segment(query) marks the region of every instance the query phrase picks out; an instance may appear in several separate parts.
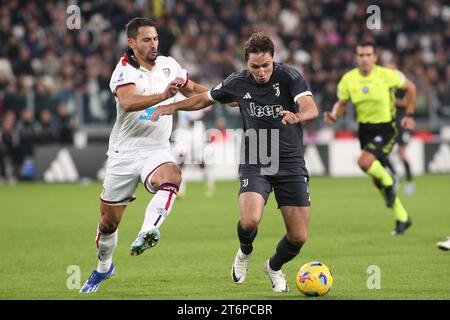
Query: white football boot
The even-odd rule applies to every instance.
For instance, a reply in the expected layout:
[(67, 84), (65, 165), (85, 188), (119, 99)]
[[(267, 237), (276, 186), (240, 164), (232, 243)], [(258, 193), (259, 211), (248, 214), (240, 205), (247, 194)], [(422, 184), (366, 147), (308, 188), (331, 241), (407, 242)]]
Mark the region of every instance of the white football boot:
[(437, 243), (438, 247), (439, 248), (446, 251), (449, 250), (450, 250), (450, 237), (447, 237), (449, 238), (445, 241), (439, 242)]
[(266, 261), (264, 270), (269, 277), (272, 283), (272, 288), (273, 292), (288, 292), (289, 290), (287, 282), (285, 278), (285, 276), (281, 270), (275, 271), (271, 269), (269, 263), (270, 259)]
[(248, 268), (249, 260), (252, 253), (251, 253), (247, 255), (242, 252), (240, 248), (239, 248), (236, 254), (234, 262), (231, 269), (231, 276), (233, 280), (236, 284), (242, 284), (245, 280)]

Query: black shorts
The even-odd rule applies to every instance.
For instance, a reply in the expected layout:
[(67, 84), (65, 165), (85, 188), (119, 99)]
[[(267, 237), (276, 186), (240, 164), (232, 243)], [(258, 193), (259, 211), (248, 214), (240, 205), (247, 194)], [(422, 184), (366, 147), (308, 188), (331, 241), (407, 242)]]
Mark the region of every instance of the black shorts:
[(246, 174), (240, 176), (240, 186), (239, 195), (245, 192), (256, 192), (262, 195), (266, 203), (273, 188), (276, 200), (279, 208), (282, 206), (293, 206), (310, 207), (309, 178), (305, 176), (299, 175), (282, 176), (272, 175), (268, 176), (264, 175), (244, 175)]
[(381, 159), (388, 155), (391, 152), (397, 137), (397, 127), (395, 122), (389, 122), (391, 123), (370, 124), (366, 124), (360, 123), (359, 125), (358, 136), (360, 143), (362, 149), (372, 153), (379, 159)]

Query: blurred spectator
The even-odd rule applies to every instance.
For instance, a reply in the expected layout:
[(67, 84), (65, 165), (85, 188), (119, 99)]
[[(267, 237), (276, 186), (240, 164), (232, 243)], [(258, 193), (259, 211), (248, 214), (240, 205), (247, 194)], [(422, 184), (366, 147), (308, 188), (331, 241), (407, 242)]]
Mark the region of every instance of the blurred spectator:
[(56, 115), (57, 110), (58, 98), (52, 94), (51, 85), (51, 81), (52, 83), (51, 77), (42, 77), (36, 78), (34, 89), (34, 112), (33, 119), (39, 119), (42, 110), (48, 110)]
[(105, 63), (101, 63), (100, 69), (97, 80), (98, 84), (100, 99), (101, 104), (103, 108), (103, 112), (105, 115), (107, 123), (111, 123), (115, 121), (116, 113), (116, 103), (114, 97), (111, 93), (109, 83), (111, 76), (113, 70), (112, 70), (111, 66)]
[(15, 183), (15, 182), (19, 176), (20, 161), (19, 148), (19, 136), (15, 128), (16, 117), (14, 113), (10, 111), (6, 113), (3, 119), (2, 125), (0, 129), (0, 182), (5, 181), (5, 180), (10, 183)]
[[(1, 53), (0, 54), (0, 96), (1, 96), (9, 82), (13, 80), (13, 75), (12, 66), (10, 62), (7, 58), (3, 57)], [(1, 45), (1, 39), (0, 41), (0, 47)], [(0, 112), (1, 114), (1, 109)]]
[(37, 142), (42, 144), (53, 143), (57, 142), (59, 139), (59, 135), (58, 130), (56, 126), (52, 120), (52, 114), (47, 108), (41, 111), (39, 120), (37, 128)]
[(24, 74), (27, 75), (34, 75), (34, 71), (31, 64), (31, 54), (30, 49), (26, 46), (22, 46), (19, 50), (19, 54), (18, 58), (14, 59), (13, 62), (13, 70), (15, 75), (19, 76)]
[(16, 81), (10, 81), (7, 86), (5, 94), (3, 100), (3, 112), (7, 113), (9, 111), (14, 112), (17, 120), (20, 116), (20, 115), (26, 106), (26, 97), (22, 89)]
[(61, 63), (60, 59), (56, 56), (54, 51), (50, 49), (46, 49), (44, 53), (41, 62), (41, 68), (45, 74), (46, 74), (52, 77), (57, 77), (59, 73), (61, 70)]
[(71, 144), (73, 141), (73, 136), (75, 127), (67, 106), (66, 104), (59, 104), (57, 112), (58, 116), (56, 124), (58, 134), (59, 138), (59, 142), (63, 144)]
[(32, 111), (28, 109), (24, 109), (21, 113), (20, 119), (17, 124), (17, 129), (19, 136), (20, 145), (19, 146), (20, 161), (21, 165), (25, 159), (33, 157), (34, 153), (34, 146), (37, 141), (37, 126), (34, 121), (34, 117)]

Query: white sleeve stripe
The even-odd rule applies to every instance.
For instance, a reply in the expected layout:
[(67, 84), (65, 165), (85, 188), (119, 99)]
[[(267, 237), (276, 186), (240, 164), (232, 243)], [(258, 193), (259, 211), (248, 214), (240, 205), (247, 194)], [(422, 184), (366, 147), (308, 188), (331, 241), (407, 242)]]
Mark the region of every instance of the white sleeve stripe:
[(211, 94), (211, 91), (209, 90), (207, 93), (208, 99), (211, 101), (216, 101), (212, 98)]
[(304, 91), (304, 92), (297, 94), (294, 98), (294, 102), (295, 102), (301, 97), (309, 95), (312, 96), (312, 93), (309, 91)]

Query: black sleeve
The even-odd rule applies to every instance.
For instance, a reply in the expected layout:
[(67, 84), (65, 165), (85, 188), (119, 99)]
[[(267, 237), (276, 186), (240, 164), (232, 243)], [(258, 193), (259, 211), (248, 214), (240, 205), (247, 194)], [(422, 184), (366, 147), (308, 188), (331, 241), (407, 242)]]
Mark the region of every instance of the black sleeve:
[(210, 91), (211, 96), (214, 100), (224, 104), (228, 103), (233, 102), (236, 100), (235, 93), (234, 95), (235, 90), (233, 90), (234, 86), (234, 80), (233, 82), (234, 75), (230, 75), (229, 77)]
[(301, 74), (301, 73), (292, 67), (291, 66), (287, 72), (287, 76), (289, 80), (289, 84), (290, 92), (293, 98), (294, 98), (300, 94), (309, 92), (309, 95), (312, 95), (310, 87)]

